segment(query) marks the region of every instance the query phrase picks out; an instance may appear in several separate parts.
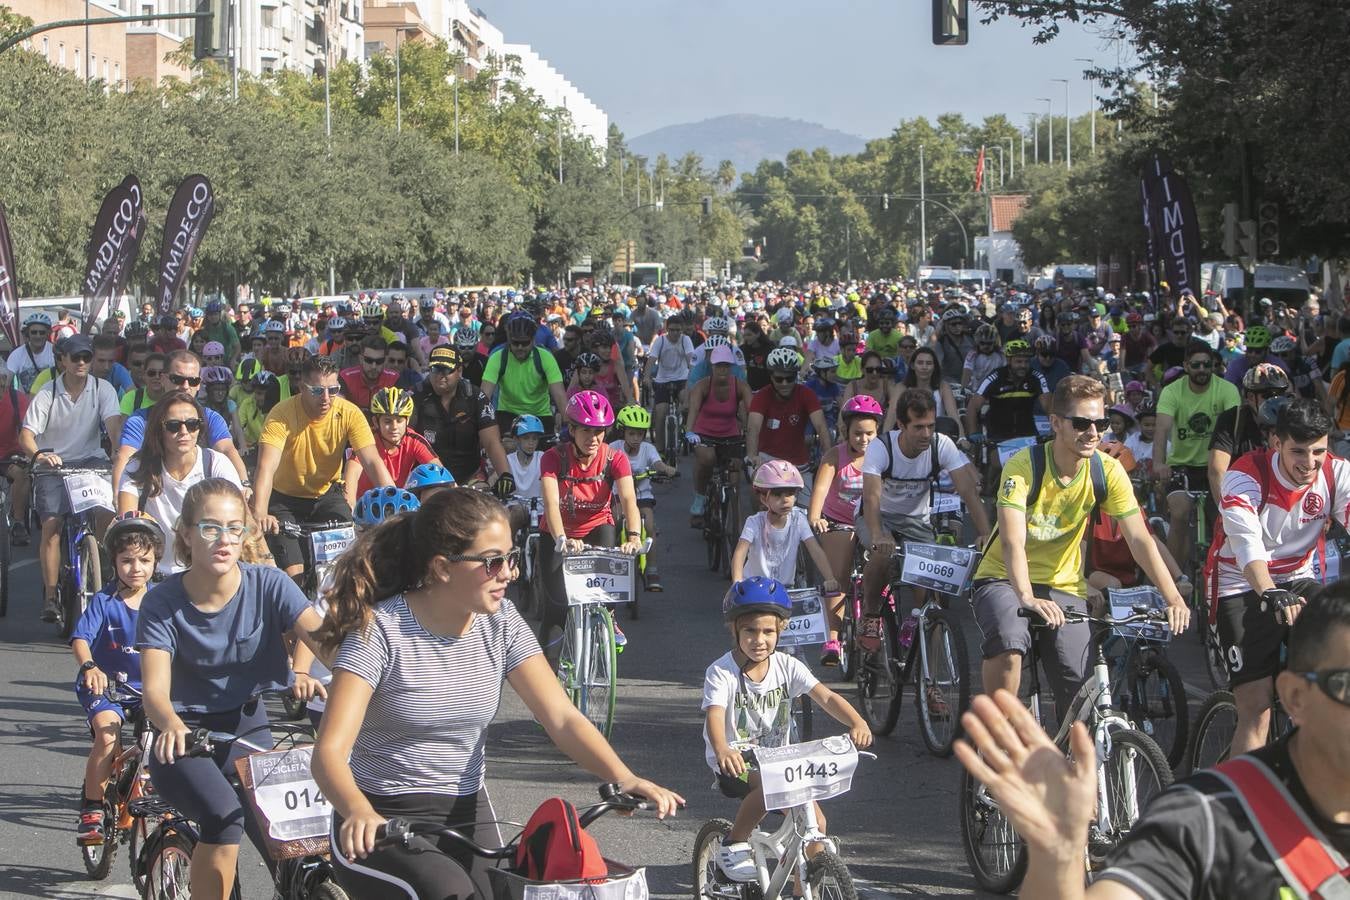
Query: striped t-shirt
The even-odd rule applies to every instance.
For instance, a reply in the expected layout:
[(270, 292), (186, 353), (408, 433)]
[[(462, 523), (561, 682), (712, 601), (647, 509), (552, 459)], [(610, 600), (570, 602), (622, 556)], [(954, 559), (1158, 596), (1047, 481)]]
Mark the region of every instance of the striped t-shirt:
[(541, 652), (537, 639), (511, 603), (506, 603), (493, 615), (476, 615), (468, 634), (457, 638), (432, 635), (415, 618), (401, 594), (376, 604), (367, 628), (346, 636), (333, 667), (354, 673), (375, 689), (349, 761), (357, 784), (367, 795), (391, 795), (422, 792), (460, 796), (477, 793), (483, 781), (485, 729), (496, 715), (503, 678), (530, 657)]

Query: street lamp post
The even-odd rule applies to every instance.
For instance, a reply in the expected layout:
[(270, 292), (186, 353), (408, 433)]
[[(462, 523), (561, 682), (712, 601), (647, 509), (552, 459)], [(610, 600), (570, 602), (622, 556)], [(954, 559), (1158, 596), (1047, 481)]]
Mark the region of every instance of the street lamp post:
[[(1032, 134), (1033, 154), (1033, 164), (1039, 164), (1039, 136), (1038, 113), (1034, 112), (1023, 113), (1030, 117), (1030, 122)], [(1024, 169), (1026, 165), (1025, 156), (1025, 133), (1023, 139), (1022, 161)]]
[[(1091, 152), (1095, 157), (1095, 137), (1096, 129), (1095, 125), (1096, 115), (1095, 78), (1088, 75), (1087, 80), (1089, 84), (1090, 92), (1090, 108), (1091, 112), (1090, 123), (1090, 148)], [(1093, 60), (1086, 58), (1075, 58), (1075, 61), (1084, 62), (1090, 64), (1095, 65)]]
[(993, 147), (999, 154), (1000, 170), (1000, 187), (1004, 186), (1004, 175), (1005, 171), (1004, 166), (1005, 165), (1003, 148), (1000, 144)]
[(920, 215), (920, 264), (927, 263), (927, 244), (925, 198), (926, 192), (924, 162), (924, 147), (920, 143), (919, 151), (920, 199), (919, 207)]
[(1047, 122), (1048, 148), (1048, 160), (1049, 164), (1053, 165), (1053, 129), (1052, 100), (1049, 98), (1037, 98), (1039, 102), (1045, 102), (1047, 106), (1046, 118)]
[(1008, 176), (1011, 181), (1015, 176), (1015, 170), (1016, 164), (1014, 148), (1014, 141), (1012, 137), (1008, 137), (1008, 157), (1009, 161), (1008, 166), (1009, 171)]
[(1065, 96), (1066, 120), (1066, 168), (1072, 169), (1071, 134), (1070, 91), (1070, 83), (1068, 79), (1051, 79), (1052, 81), (1064, 84)]
[(401, 51), (402, 29), (396, 27), (396, 133), (401, 134)]

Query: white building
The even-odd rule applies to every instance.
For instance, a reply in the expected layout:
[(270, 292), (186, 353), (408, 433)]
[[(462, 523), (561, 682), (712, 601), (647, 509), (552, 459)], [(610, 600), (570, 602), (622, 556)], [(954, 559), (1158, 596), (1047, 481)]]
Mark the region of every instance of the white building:
[(553, 107), (562, 107), (570, 114), (576, 130), (579, 134), (590, 138), (601, 151), (607, 146), (608, 130), (608, 119), (606, 114), (582, 92), (535, 52), (528, 44), (508, 44), (504, 46), (505, 56), (518, 58), (521, 71), (521, 83), (538, 94), (546, 105)]

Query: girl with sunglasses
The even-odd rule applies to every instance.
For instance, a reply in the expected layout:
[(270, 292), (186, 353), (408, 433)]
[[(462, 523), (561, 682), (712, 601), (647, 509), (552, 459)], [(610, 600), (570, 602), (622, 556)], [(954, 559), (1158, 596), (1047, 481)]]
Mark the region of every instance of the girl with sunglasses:
[(662, 815), (672, 814), (682, 798), (634, 774), (564, 694), (528, 625), (505, 597), (507, 584), (518, 575), (519, 560), (504, 507), (486, 493), (454, 488), (433, 495), (417, 511), (399, 515), (363, 533), (336, 565), (332, 589), (324, 595), (331, 607), (318, 638), (337, 655), (313, 765), (314, 777), (336, 812), (330, 837), (337, 880), (351, 898), (473, 896), (474, 886), (467, 875), (470, 859), (457, 843), (443, 839), (440, 854), (425, 847), (375, 846), (377, 829), (392, 816), (459, 828), (472, 839), (474, 822), (493, 819), (484, 788), (485, 731), (501, 701), (502, 681), (509, 682), (559, 749), (592, 775), (652, 800)]
[(839, 399), (841, 409), (853, 397), (864, 395), (872, 397), (885, 411), (890, 409), (893, 395), (899, 393), (884, 364), (883, 358), (877, 351), (868, 350), (862, 355), (861, 365), (862, 377), (848, 385)]
[(149, 411), (143, 444), (133, 455), (120, 479), (117, 505), (119, 514), (134, 510), (149, 513), (164, 531), (164, 545), (171, 550), (163, 554), (158, 563), (159, 572), (166, 575), (183, 569), (173, 555), (173, 524), (179, 521), (185, 496), (191, 487), (207, 479), (222, 479), (239, 486), (239, 477), (228, 457), (207, 447), (206, 413), (200, 402), (188, 392), (179, 390), (170, 393), (158, 401)]

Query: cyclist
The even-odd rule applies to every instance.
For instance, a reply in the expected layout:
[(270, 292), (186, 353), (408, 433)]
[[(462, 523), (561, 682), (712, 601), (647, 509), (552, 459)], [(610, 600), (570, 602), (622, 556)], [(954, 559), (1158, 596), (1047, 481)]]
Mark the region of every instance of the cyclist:
[(238, 333), (232, 324), (223, 318), (223, 304), (219, 301), (212, 301), (207, 303), (204, 309), (204, 323), (201, 329), (205, 334), (208, 341), (221, 343), (223, 359), (216, 364), (232, 366), (240, 355), (240, 343)]
[[(816, 534), (829, 564), (829, 572), (840, 585), (848, 580), (854, 557), (855, 546), (854, 520), (862, 496), (863, 476), (860, 466), (867, 448), (877, 435), (884, 415), (880, 406), (871, 396), (861, 395), (851, 399), (841, 410), (841, 441), (832, 451), (822, 454), (807, 513), (809, 523)], [(841, 604), (829, 604), (827, 611), (829, 633), (821, 652), (821, 665), (838, 666), (840, 657), (839, 633), (842, 626), (843, 610)]]
[(415, 468), (410, 474), (403, 488), (411, 493), (420, 501), (424, 501), (444, 489), (455, 486), (456, 482), (452, 474), (443, 466), (437, 463), (425, 463)]
[(1104, 388), (1096, 379), (1073, 374), (1060, 382), (1050, 407), (1053, 441), (1018, 451), (1007, 463), (998, 492), (996, 533), (985, 543), (973, 585), (972, 606), (982, 635), (983, 683), (987, 692), (1002, 688), (1015, 694), (1020, 680), (1022, 659), (1032, 640), (1028, 620), (1015, 615), (1019, 607), (1034, 610), (1050, 627), (1039, 632), (1045, 664), (1058, 709), (1064, 709), (1083, 680), (1090, 634), (1087, 624), (1066, 624), (1064, 610), (1084, 611), (1086, 594), (1080, 546), (1088, 521), (1097, 511), (1116, 518), (1133, 557), (1166, 600), (1168, 621), (1174, 635), (1183, 632), (1190, 613), (1174, 585), (1139, 515), (1131, 484), (1119, 462), (1097, 450), (1101, 435), (1106, 431)]
[(1187, 527), (1193, 504), (1186, 491), (1209, 493), (1208, 451), (1216, 422), (1224, 411), (1238, 406), (1241, 402), (1236, 388), (1224, 379), (1213, 377), (1217, 355), (1204, 343), (1194, 343), (1188, 349), (1186, 360), (1186, 378), (1177, 380), (1163, 388), (1158, 400), (1154, 443), (1157, 448), (1168, 447), (1167, 459), (1160, 461), (1155, 450), (1153, 469), (1161, 489), (1166, 489), (1170, 524), (1167, 542), (1174, 558), (1188, 560), (1194, 529)]
[(693, 342), (684, 333), (685, 321), (683, 315), (675, 315), (666, 321), (665, 333), (659, 335), (653, 339), (647, 352), (644, 379), (651, 388), (654, 404), (653, 419), (659, 426), (664, 423), (671, 403), (680, 403), (680, 395), (684, 392), (689, 374), (689, 359), (694, 350)]
[(280, 522), (350, 521), (351, 512), (339, 482), (347, 448), (353, 450), (376, 486), (392, 485), (391, 477), (375, 445), (374, 437), (363, 413), (351, 402), (339, 397), (338, 372), (330, 357), (309, 357), (302, 370), (299, 394), (277, 404), (269, 414), (260, 437), (252, 509), (279, 567), (298, 580), (304, 577), (303, 560), (297, 538), (279, 533)]
[[(109, 459), (101, 441), (105, 433), (113, 446), (118, 443), (122, 422), (114, 388), (108, 382), (91, 377), (92, 341), (85, 335), (65, 339), (61, 354), (62, 374), (31, 399), (18, 438), (20, 448), (38, 465), (78, 468), (107, 465)], [(61, 562), (60, 536), (63, 519), (70, 511), (70, 501), (62, 478), (37, 472), (34, 492), (35, 510), (41, 525), (39, 552), (44, 594), (42, 621), (55, 622), (60, 614), (56, 594)]]
[[(380, 389), (372, 396), (370, 410), (374, 426), (375, 446), (395, 487), (402, 488), (412, 470), (423, 463), (440, 462), (430, 442), (422, 435), (408, 427), (414, 408), (412, 396), (406, 391), (395, 387)], [(371, 478), (366, 475), (360, 459), (349, 448), (343, 474), (348, 507), (354, 508), (357, 498), (371, 490), (374, 486)]]
[(27, 393), (37, 377), (41, 372), (55, 365), (54, 349), (50, 339), (52, 324), (50, 315), (40, 312), (29, 315), (24, 321), (22, 335), (24, 343), (10, 352), (4, 365), (14, 376), (22, 391)]
[(227, 367), (216, 365), (209, 365), (200, 370), (204, 394), (203, 405), (219, 415), (229, 426), (234, 443), (238, 447), (242, 442), (242, 432), (237, 413), (237, 405), (229, 396), (233, 374)]
[(896, 423), (896, 406), (907, 389), (917, 389), (927, 391), (932, 394), (938, 417), (956, 424), (957, 434), (963, 437), (964, 423), (961, 418), (959, 408), (950, 384), (939, 377), (939, 366), (936, 353), (928, 346), (916, 350), (911, 360), (907, 373), (892, 394), (891, 406), (887, 410), (883, 430), (890, 430)]
[(930, 391), (910, 388), (899, 394), (895, 411), (896, 427), (869, 445), (861, 463), (862, 495), (853, 519), (859, 544), (870, 552), (863, 572), (864, 608), (858, 636), (865, 649), (876, 650), (882, 637), (881, 602), (895, 548), (906, 540), (927, 543), (937, 542), (931, 519), (932, 497), (942, 476), (948, 477), (972, 518), (978, 544), (985, 544), (991, 531), (983, 503), (979, 502), (979, 484), (972, 464), (947, 435), (938, 432), (936, 408)]
[(1057, 340), (1049, 335), (1043, 335), (1034, 342), (1035, 357), (1031, 364), (1032, 369), (1043, 376), (1052, 393), (1061, 378), (1073, 372), (1067, 363), (1057, 355)]
[[(463, 377), (473, 385), (478, 386), (482, 384), (482, 377), (487, 358), (479, 352), (479, 335), (470, 329), (462, 329), (454, 336), (453, 347), (457, 359), (461, 361)], [(485, 330), (491, 326), (484, 326)]]
[(410, 425), (430, 443), (436, 455), (460, 482), (468, 483), (479, 469), (485, 451), (494, 473), (489, 479), (489, 484), (495, 483), (498, 474), (509, 470), (493, 406), (486, 396), (464, 374), (463, 357), (456, 348), (440, 346), (432, 349), (425, 383), (413, 397), (414, 410)]
[[(331, 608), (320, 638), (338, 654), (313, 764), (314, 777), (336, 810), (330, 838), (338, 881), (354, 900), (369, 898), (473, 897), (476, 889), (466, 874), (471, 860), (462, 847), (450, 840), (419, 841), (412, 849), (376, 845), (376, 831), (390, 816), (461, 828), (470, 835), (475, 820), (492, 818), (483, 790), (485, 729), (500, 704), (502, 681), (508, 681), (555, 743), (586, 771), (654, 802), (661, 816), (672, 814), (683, 798), (635, 775), (562, 692), (527, 624), (505, 598), (507, 585), (517, 573), (519, 554), (501, 505), (483, 493), (452, 489), (430, 499), (416, 511), (395, 517), (364, 533), (335, 566)], [(460, 674), (453, 679), (434, 676), (449, 670)]]
[[(192, 852), (190, 883), (192, 897), (227, 900), (235, 883), (241, 832), (246, 832), (267, 860), (260, 830), (226, 773), (234, 774), (234, 762), (259, 745), (270, 746), (268, 716), (259, 693), (287, 688), (292, 679), (285, 636), (288, 631), (327, 661), (331, 660), (311, 636), (322, 622), (298, 586), (274, 567), (246, 564), (239, 560), (249, 528), (245, 500), (237, 485), (221, 479), (207, 479), (188, 489), (174, 534), (175, 552), (189, 568), (168, 577), (147, 594), (140, 607), (135, 646), (140, 651), (145, 713), (159, 732), (148, 767), (156, 793), (199, 826), (201, 839)], [(187, 756), (188, 742), (194, 727), (243, 737), (209, 757)]]
[(114, 582), (95, 594), (72, 632), (70, 643), (78, 668), (74, 687), (75, 693), (85, 711), (93, 742), (84, 773), (82, 806), (76, 842), (90, 847), (104, 841), (103, 796), (120, 740), (120, 730), (132, 701), (113, 702), (106, 695), (108, 686), (122, 676), (133, 691), (141, 690), (140, 661), (135, 648), (136, 618), (148, 584), (165, 549), (160, 525), (147, 514), (135, 511), (118, 516), (109, 527), (102, 543), (112, 563)]
[(29, 539), (27, 520), (30, 479), (28, 468), (18, 459), (26, 456), (19, 439), (23, 421), (31, 401), (29, 395), (17, 389), (10, 372), (0, 365), (0, 467), (0, 476), (10, 481), (10, 542), (17, 547), (27, 546)]
[[(970, 392), (983, 383), (993, 373), (1007, 364), (1004, 354), (1001, 350), (997, 329), (992, 324), (984, 323), (975, 330), (975, 348), (966, 356), (961, 377), (961, 385)], [(1019, 338), (1013, 338), (1009, 342), (1019, 341), (1029, 343)]]
[[(148, 512), (160, 526), (165, 547), (172, 547), (172, 530), (180, 515), (183, 498), (191, 486), (208, 478), (222, 478), (239, 486), (242, 481), (228, 458), (207, 446), (205, 410), (195, 397), (185, 391), (174, 391), (152, 407), (145, 422), (146, 437), (127, 464), (118, 483), (117, 508), (120, 515), (135, 511)], [(183, 569), (170, 551), (159, 561), (159, 572), (165, 575)]]
[(540, 482), (540, 469), (543, 453), (538, 447), (544, 434), (542, 422), (535, 416), (521, 416), (514, 425), (515, 450), (507, 455), (509, 477), (498, 481), (494, 491), (507, 507), (514, 533), (520, 533), (530, 525), (530, 511), (527, 505), (530, 501), (542, 501)]
[(767, 365), (767, 357), (778, 345), (765, 333), (769, 319), (761, 311), (747, 316), (742, 333), (744, 339), (739, 348), (745, 361), (746, 380), (753, 391), (769, 386), (770, 377)]
[(1277, 365), (1289, 375), (1288, 366), (1285, 360), (1273, 353), (1270, 348), (1274, 336), (1269, 328), (1260, 324), (1250, 326), (1245, 332), (1243, 345), (1244, 351), (1242, 355), (1233, 359), (1228, 363), (1223, 377), (1235, 387), (1240, 385), (1247, 371), (1259, 364), (1270, 364)]
[(1331, 409), (1327, 393), (1327, 384), (1314, 354), (1302, 354), (1295, 339), (1283, 333), (1271, 341), (1270, 352), (1282, 362), (1288, 372), (1294, 392), (1305, 399), (1315, 399), (1326, 409)]
[[(987, 377), (969, 398), (966, 413), (966, 433), (971, 444), (986, 442), (991, 445), (989, 449), (987, 490), (992, 490), (998, 479), (1001, 466), (996, 446), (1000, 442), (1021, 437), (1034, 437), (1038, 434), (1034, 412), (1037, 401), (1043, 409), (1050, 410), (1051, 395), (1048, 383), (1043, 375), (1030, 368), (1031, 348), (1025, 341), (1014, 340), (1003, 348), (1009, 363)], [(988, 410), (983, 434), (980, 425), (980, 413), (987, 406)]]
[[(734, 647), (707, 667), (703, 692), (705, 759), (717, 778), (716, 784), (725, 796), (742, 800), (735, 821), (719, 849), (716, 861), (724, 876), (736, 882), (755, 881), (757, 874), (749, 838), (765, 814), (763, 788), (758, 772), (750, 772), (742, 752), (752, 747), (778, 747), (790, 744), (790, 711), (794, 700), (809, 696), (822, 710), (848, 728), (849, 736), (857, 748), (867, 748), (872, 742), (871, 730), (849, 702), (820, 682), (802, 661), (776, 650), (780, 634), (791, 615), (792, 603), (783, 584), (769, 577), (751, 577), (733, 584), (723, 601), (723, 617), (731, 633)], [(814, 804), (818, 827), (823, 834), (828, 824), (818, 804)]]
[[(746, 382), (734, 375), (734, 353), (728, 345), (714, 348), (710, 358), (712, 375), (694, 385), (689, 393), (686, 417), (686, 440), (694, 450), (694, 495), (691, 507), (691, 527), (701, 527), (706, 501), (707, 484), (719, 456), (724, 455), (730, 450), (742, 452), (746, 418), (753, 397)], [(733, 483), (739, 478), (735, 466), (728, 470)]]
[(1223, 411), (1216, 420), (1209, 446), (1208, 461), (1208, 484), (1213, 497), (1222, 497), (1222, 481), (1233, 460), (1253, 450), (1261, 449), (1267, 446), (1266, 434), (1275, 422), (1265, 423), (1261, 421), (1261, 409), (1269, 399), (1288, 396), (1290, 380), (1283, 370), (1271, 364), (1260, 364), (1249, 369), (1243, 378), (1242, 391), (1243, 399), (1240, 405)]
[[(1289, 667), (1275, 680), (1282, 704), (1299, 728), (1244, 758), (1256, 792), (1212, 771), (1203, 772), (1153, 798), (1088, 887), (1083, 881), (1083, 859), (1098, 790), (1091, 739), (1081, 722), (1072, 725), (1067, 759), (1013, 694), (976, 698), (964, 722), (975, 747), (959, 742), (956, 753), (964, 765), (985, 784), (1029, 849), (1029, 862), (1020, 892), (1027, 897), (1054, 897), (1063, 900), (1183, 900), (1187, 898), (1270, 897), (1332, 897), (1344, 892), (1346, 877), (1335, 872), (1350, 852), (1346, 823), (1350, 792), (1345, 775), (1350, 765), (1350, 594), (1342, 582), (1303, 609), (1289, 635)], [(1310, 860), (1333, 863), (1315, 877), (1307, 878)]]
[(967, 332), (968, 321), (964, 309), (954, 306), (942, 312), (939, 334), (936, 347), (941, 363), (941, 378), (952, 384), (961, 384), (965, 360), (975, 346), (974, 338)]
[(650, 477), (653, 472), (669, 477), (677, 475), (679, 470), (662, 462), (659, 451), (645, 439), (652, 423), (649, 413), (640, 406), (630, 405), (618, 410), (617, 421), (623, 437), (610, 443), (611, 449), (625, 454), (629, 462), (635, 486), (636, 500), (645, 533), (653, 542), (646, 554), (644, 574), (647, 590), (660, 593), (663, 589), (656, 564), (655, 539), (657, 532), (654, 513), (656, 502)]
[(896, 328), (897, 314), (894, 308), (887, 306), (878, 310), (875, 315), (876, 328), (869, 331), (866, 342), (866, 350), (876, 353), (884, 359), (895, 359), (899, 354), (899, 344), (905, 333)]
[(831, 572), (830, 565), (804, 513), (795, 507), (797, 495), (804, 487), (802, 476), (796, 467), (783, 460), (771, 460), (758, 467), (753, 478), (753, 487), (763, 509), (747, 518), (731, 560), (731, 579), (736, 582), (747, 576), (763, 576), (789, 584), (796, 582), (798, 549), (804, 546), (817, 570), (825, 575), (823, 586), (828, 605), (838, 603), (839, 583)]
[(641, 517), (637, 506), (631, 467), (626, 454), (613, 451), (603, 440), (604, 432), (614, 424), (615, 415), (607, 399), (595, 391), (581, 391), (566, 403), (569, 439), (545, 453), (540, 463), (540, 484), (545, 508), (540, 529), (550, 537), (540, 543), (541, 559), (549, 601), (539, 633), (545, 638), (553, 625), (561, 625), (566, 596), (562, 570), (563, 554), (579, 552), (583, 546), (620, 547), (611, 503), (617, 495), (627, 537), (620, 548), (623, 553), (636, 554), (642, 546)]
[(868, 350), (862, 355), (859, 369), (861, 377), (847, 385), (840, 397), (841, 403), (845, 403), (854, 397), (864, 395), (871, 396), (884, 409), (888, 409), (897, 393), (893, 379), (884, 359), (877, 352)]
[(797, 381), (802, 359), (796, 351), (788, 348), (780, 348), (769, 355), (768, 364), (771, 374), (771, 385), (753, 394), (749, 408), (746, 437), (747, 457), (753, 465), (772, 459), (785, 460), (795, 466), (805, 466), (809, 460), (805, 435), (807, 424), (811, 425), (819, 435), (829, 434), (824, 414), (814, 393)]
[(388, 342), (380, 335), (371, 335), (360, 342), (360, 364), (342, 370), (339, 374), (339, 382), (345, 398), (353, 403), (363, 412), (369, 414), (371, 398), (377, 390), (396, 386), (400, 375), (388, 366)]
[(522, 415), (533, 415), (541, 419), (547, 433), (553, 434), (555, 422), (552, 409), (565, 410), (568, 405), (562, 375), (552, 354), (536, 345), (537, 323), (528, 314), (516, 313), (507, 319), (505, 327), (507, 343), (491, 351), (485, 364), (481, 387), (487, 399), (494, 402), (499, 433), (508, 430), (516, 418)]

